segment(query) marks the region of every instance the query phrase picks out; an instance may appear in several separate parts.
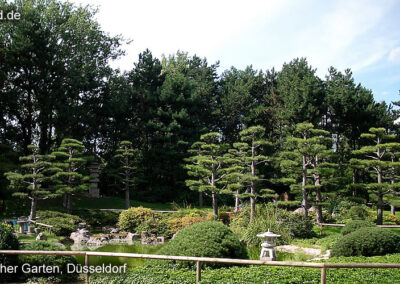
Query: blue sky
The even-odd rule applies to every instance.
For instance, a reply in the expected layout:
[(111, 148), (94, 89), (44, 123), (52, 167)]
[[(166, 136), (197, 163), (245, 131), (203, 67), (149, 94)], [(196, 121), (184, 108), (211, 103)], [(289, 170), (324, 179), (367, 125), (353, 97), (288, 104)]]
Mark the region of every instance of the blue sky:
[(352, 69), (355, 80), (373, 91), (376, 100), (389, 102), (400, 99), (400, 0), (343, 0), (331, 1), (305, 0), (301, 1), (285, 0), (249, 0), (245, 1), (207, 0), (200, 1), (168, 0), (125, 1), (121, 0), (73, 0), (74, 3), (98, 6), (99, 12), (96, 17), (103, 29), (113, 35), (120, 34), (134, 42), (125, 47), (127, 55), (112, 65), (123, 70), (130, 70), (142, 50), (149, 48), (157, 58), (181, 50), (207, 58), (210, 63), (220, 61), (220, 72), (233, 66), (242, 69), (249, 65), (264, 71), (273, 67), (279, 70), (284, 62), (288, 62), (296, 57), (306, 57), (322, 79), (331, 65), (342, 71), (347, 68)]

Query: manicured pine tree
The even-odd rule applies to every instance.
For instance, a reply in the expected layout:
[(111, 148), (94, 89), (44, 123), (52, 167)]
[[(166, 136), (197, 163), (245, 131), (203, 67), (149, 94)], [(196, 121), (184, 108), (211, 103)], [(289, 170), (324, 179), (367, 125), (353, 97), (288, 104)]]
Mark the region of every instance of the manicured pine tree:
[(382, 225), (383, 217), (384, 198), (397, 193), (399, 188), (399, 184), (392, 182), (393, 178), (393, 172), (397, 171), (400, 167), (400, 163), (393, 160), (392, 159), (391, 151), (400, 148), (400, 143), (393, 142), (389, 143), (384, 142), (388, 140), (393, 140), (396, 138), (394, 134), (386, 134), (385, 128), (370, 128), (368, 133), (363, 133), (360, 137), (373, 141), (374, 145), (365, 146), (358, 150), (353, 151), (353, 154), (357, 157), (350, 160), (352, 165), (360, 166), (369, 171), (372, 177), (376, 178), (376, 183), (368, 183), (366, 186), (369, 192), (377, 197), (376, 206), (377, 204), (377, 225)]
[(38, 200), (53, 198), (59, 196), (54, 190), (54, 188), (45, 188), (44, 185), (48, 185), (48, 182), (52, 179), (50, 174), (53, 170), (51, 161), (55, 158), (53, 155), (39, 155), (39, 147), (36, 145), (29, 145), (28, 148), (31, 154), (19, 158), (22, 163), (19, 172), (7, 172), (6, 176), (10, 183), (11, 188), (16, 191), (13, 195), (23, 198), (28, 198), (31, 202), (31, 206), (29, 218), (32, 220), (36, 220), (36, 209)]
[[(287, 137), (285, 143), (285, 150), (281, 154), (281, 163), (280, 163), (282, 171), (287, 174), (284, 182), (291, 184), (291, 188), (295, 193), (300, 190), (302, 197), (302, 205), (305, 210), (305, 215), (308, 216), (309, 202), (309, 194), (314, 191), (319, 192), (321, 179), (319, 171), (315, 170), (318, 168), (318, 157), (326, 151), (327, 151), (327, 145), (331, 140), (331, 138), (326, 137), (329, 133), (326, 131), (314, 128), (313, 124), (309, 123), (300, 123), (295, 126), (294, 136)], [(314, 183), (307, 182), (309, 178), (315, 178)], [(301, 185), (297, 184), (301, 179)]]
[[(251, 208), (250, 219), (252, 221), (254, 217), (255, 211), (255, 206), (257, 195), (256, 188), (257, 190), (257, 184), (262, 179), (257, 173), (256, 166), (262, 163), (267, 163), (268, 158), (260, 153), (262, 149), (267, 146), (271, 146), (272, 144), (263, 138), (265, 132), (265, 128), (261, 126), (252, 126), (240, 132), (240, 136), (242, 141), (248, 144), (247, 155), (243, 157), (244, 161), (248, 168), (250, 177), (245, 180), (248, 184), (250, 191), (250, 204)], [(272, 190), (264, 189), (265, 194), (273, 194)]]
[(211, 195), (213, 211), (214, 216), (218, 216), (218, 195), (224, 193), (228, 193), (229, 181), (225, 179), (229, 173), (233, 171), (228, 166), (234, 164), (231, 156), (226, 155), (230, 145), (220, 143), (223, 136), (218, 133), (213, 132), (202, 135), (199, 142), (195, 142), (189, 151), (189, 153), (193, 155), (185, 160), (189, 163), (185, 166), (188, 174), (192, 179), (186, 180), (186, 185), (192, 190), (202, 192), (207, 195)]
[(246, 188), (246, 185), (250, 178), (247, 167), (245, 159), (249, 147), (247, 143), (239, 142), (233, 144), (233, 148), (228, 150), (228, 154), (235, 162), (235, 169), (224, 178), (229, 181), (228, 189), (232, 191), (235, 198), (235, 207), (234, 212), (239, 212), (239, 207), (240, 199), (247, 197), (247, 193), (243, 194), (242, 190)]
[(140, 158), (140, 151), (133, 148), (133, 144), (129, 141), (121, 141), (117, 150), (117, 154), (113, 157), (118, 160), (120, 165), (119, 170), (119, 179), (124, 187), (123, 191), (125, 192), (125, 207), (126, 209), (130, 208), (130, 188), (136, 183), (137, 179), (137, 175), (138, 167), (137, 165)]
[(82, 142), (74, 139), (65, 138), (58, 149), (51, 154), (59, 159), (53, 164), (58, 170), (54, 177), (54, 178), (59, 184), (57, 191), (64, 196), (64, 206), (67, 210), (68, 214), (72, 212), (72, 196), (80, 192), (88, 190), (90, 186), (89, 182), (90, 178), (89, 176), (84, 174), (83, 171), (87, 163), (87, 159), (83, 157), (84, 150), (85, 148)]

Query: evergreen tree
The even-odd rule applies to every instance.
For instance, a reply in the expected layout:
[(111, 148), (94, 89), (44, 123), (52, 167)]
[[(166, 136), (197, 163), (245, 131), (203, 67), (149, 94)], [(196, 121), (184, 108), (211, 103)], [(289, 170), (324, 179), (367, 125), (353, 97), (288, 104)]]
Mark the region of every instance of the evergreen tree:
[[(329, 133), (323, 130), (317, 129), (310, 123), (301, 123), (297, 124), (294, 132), (295, 136), (290, 136), (286, 138), (285, 145), (285, 151), (281, 152), (281, 167), (283, 172), (287, 174), (288, 177), (283, 181), (291, 184), (291, 188), (296, 194), (300, 188), (302, 199), (302, 206), (304, 207), (306, 216), (308, 215), (309, 203), (309, 196), (311, 192), (316, 191), (317, 193), (317, 199), (320, 203), (320, 191), (321, 183), (319, 158), (327, 151), (327, 145), (332, 139), (326, 137)], [(310, 182), (310, 178), (314, 178), (314, 182)], [(297, 184), (301, 180), (301, 185)]]
[(395, 149), (400, 149), (400, 143), (396, 142), (385, 142), (388, 140), (393, 140), (396, 138), (394, 134), (387, 134), (385, 128), (370, 128), (368, 133), (363, 133), (360, 137), (373, 141), (374, 144), (369, 146), (365, 146), (358, 150), (353, 151), (353, 154), (357, 156), (351, 160), (351, 164), (361, 166), (370, 172), (372, 178), (376, 178), (376, 183), (367, 183), (366, 186), (370, 193), (376, 196), (377, 216), (377, 224), (382, 226), (383, 218), (383, 209), (387, 196), (390, 194), (397, 193), (399, 189), (399, 185), (393, 181), (393, 173), (397, 171), (400, 167), (400, 163), (396, 161), (392, 160), (393, 156), (392, 151)]
[(51, 162), (55, 157), (51, 155), (43, 155), (39, 154), (39, 147), (35, 145), (29, 145), (28, 150), (32, 153), (29, 155), (20, 157), (20, 161), (22, 162), (19, 172), (7, 172), (6, 177), (10, 182), (10, 186), (16, 191), (13, 195), (18, 197), (30, 199), (31, 205), (30, 214), (29, 216), (31, 220), (36, 220), (36, 209), (38, 200), (57, 197), (60, 194), (56, 194), (54, 188), (46, 187), (51, 179), (50, 173), (54, 170)]
[(281, 115), (284, 120), (286, 125), (296, 123), (300, 123), (306, 121), (316, 124), (321, 120), (321, 116), (324, 111), (324, 93), (322, 81), (316, 75), (316, 69), (312, 69), (305, 58), (297, 58), (286, 64), (284, 64), (281, 71), (278, 76), (277, 83), (277, 92), (281, 100), (283, 107)]
[[(246, 164), (249, 170), (250, 178), (247, 179), (249, 188), (250, 198), (250, 203), (251, 209), (250, 220), (252, 221), (254, 217), (255, 211), (255, 206), (257, 195), (256, 188), (257, 190), (257, 184), (261, 179), (256, 169), (257, 165), (267, 162), (267, 157), (261, 154), (262, 147), (273, 145), (263, 138), (265, 132), (265, 128), (261, 126), (252, 126), (240, 132), (241, 140), (248, 144), (247, 156), (243, 157)], [(264, 189), (265, 193), (273, 194), (272, 190)]]
[(129, 141), (121, 141), (117, 150), (117, 154), (113, 157), (118, 159), (120, 166), (119, 171), (120, 169), (119, 178), (122, 183), (124, 187), (125, 197), (125, 207), (126, 209), (130, 208), (130, 187), (134, 185), (137, 181), (137, 176), (136, 176), (138, 168), (137, 165), (140, 157), (140, 153), (138, 149), (134, 149), (132, 143)]
[(83, 156), (83, 153), (85, 148), (82, 142), (74, 139), (65, 138), (58, 149), (52, 155), (59, 158), (59, 161), (55, 162), (54, 165), (58, 170), (53, 178), (59, 182), (58, 192), (64, 194), (64, 206), (69, 214), (72, 212), (72, 196), (82, 191), (87, 191), (91, 185), (87, 182), (91, 179), (89, 176), (84, 174), (83, 170), (86, 165), (87, 161)]
[(12, 190), (10, 190), (9, 185), (9, 181), (4, 174), (7, 172), (17, 169), (18, 160), (18, 156), (9, 145), (0, 144), (0, 200), (2, 200), (2, 209), (5, 214), (7, 209), (6, 200), (10, 198), (12, 194)]
[(190, 189), (205, 193), (207, 195), (211, 195), (212, 200), (213, 214), (218, 217), (218, 197), (220, 193), (229, 193), (226, 177), (228, 173), (234, 171), (227, 166), (232, 162), (232, 158), (226, 155), (230, 145), (220, 143), (222, 136), (217, 133), (208, 133), (201, 136), (199, 142), (194, 143), (189, 151), (193, 155), (187, 159), (188, 164), (185, 167), (187, 170), (189, 176), (193, 178), (186, 180), (186, 184)]

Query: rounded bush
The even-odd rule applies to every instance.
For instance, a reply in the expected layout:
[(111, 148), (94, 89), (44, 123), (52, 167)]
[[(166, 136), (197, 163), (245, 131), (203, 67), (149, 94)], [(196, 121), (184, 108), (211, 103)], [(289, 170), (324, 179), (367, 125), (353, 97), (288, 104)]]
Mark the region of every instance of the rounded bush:
[(400, 252), (400, 237), (392, 231), (383, 229), (376, 227), (363, 227), (340, 238), (332, 248), (331, 253), (332, 256), (368, 256), (385, 255), (391, 253), (396, 253)]
[(55, 235), (60, 236), (70, 236), (70, 234), (76, 230), (76, 224), (84, 221), (78, 216), (73, 215), (55, 211), (38, 211), (39, 222), (53, 226), (52, 231)]
[(52, 231), (55, 235), (60, 236), (70, 236), (70, 234), (76, 230), (76, 226), (73, 221), (73, 220), (67, 218), (59, 217), (52, 217), (54, 218), (50, 218), (42, 220), (40, 221), (42, 222), (49, 225), (53, 226)]
[(155, 214), (154, 213), (152, 209), (141, 207), (132, 207), (122, 212), (119, 217), (118, 224), (119, 228), (123, 231), (130, 232), (136, 232), (137, 227), (142, 223), (149, 220), (153, 219)]
[[(207, 257), (224, 258), (248, 258), (247, 251), (244, 245), (242, 245), (234, 233), (225, 225), (220, 222), (214, 221), (206, 221), (194, 224), (179, 231), (174, 239), (167, 243), (158, 253), (159, 254), (185, 256)], [(185, 263), (180, 263), (177, 265), (185, 265)]]
[[(31, 268), (35, 266), (37, 267), (45, 265), (46, 266), (53, 266), (58, 267), (60, 274), (55, 271), (52, 273), (24, 273), (24, 276), (28, 279), (33, 277), (36, 278), (43, 278), (48, 279), (55, 282), (60, 282), (73, 281), (77, 279), (78, 275), (77, 273), (68, 273), (67, 266), (69, 264), (77, 264), (76, 258), (73, 256), (42, 255), (41, 255), (20, 255), (20, 263), (29, 263)], [(23, 247), (24, 250), (47, 251), (59, 251), (64, 250), (59, 246), (53, 243), (45, 241), (35, 241), (29, 244), (28, 244)]]
[[(19, 248), (19, 243), (17, 238), (13, 233), (12, 227), (9, 225), (4, 224), (0, 224), (0, 250), (18, 250)], [(15, 255), (8, 255), (0, 254), (0, 263), (5, 266), (14, 266), (18, 264), (18, 257)], [(1, 278), (3, 279), (1, 280), (10, 280), (13, 275), (7, 274), (2, 274)]]
[(290, 235), (295, 238), (311, 238), (315, 236), (315, 232), (313, 230), (313, 222), (311, 217), (310, 216), (306, 217), (305, 215), (297, 214), (290, 214), (284, 222), (290, 232)]
[(368, 227), (376, 227), (376, 225), (370, 222), (362, 220), (355, 220), (348, 222), (343, 228), (341, 231), (342, 235), (346, 235), (355, 231), (356, 231), (361, 228)]

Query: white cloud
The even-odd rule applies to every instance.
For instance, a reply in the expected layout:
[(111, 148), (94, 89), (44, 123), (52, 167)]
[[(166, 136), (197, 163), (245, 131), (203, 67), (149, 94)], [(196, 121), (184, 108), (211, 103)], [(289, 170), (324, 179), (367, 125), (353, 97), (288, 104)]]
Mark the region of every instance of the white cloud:
[(391, 62), (400, 63), (400, 45), (399, 47), (393, 48), (390, 52), (388, 58), (389, 61)]
[(389, 0), (382, 5), (382, 2), (362, 1), (338, 1), (331, 12), (320, 16), (316, 15), (316, 24), (305, 29), (300, 32), (297, 38), (299, 49), (293, 51), (293, 56), (307, 56), (309, 60), (314, 66), (318, 67), (319, 75), (325, 74), (329, 66), (334, 66), (340, 69), (344, 69), (350, 67), (354, 71), (360, 70), (374, 64), (385, 56), (390, 48), (391, 43), (383, 38), (384, 35), (374, 38), (367, 38), (369, 33), (373, 29), (383, 20), (385, 15), (390, 9), (394, 2)]

